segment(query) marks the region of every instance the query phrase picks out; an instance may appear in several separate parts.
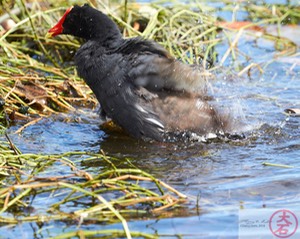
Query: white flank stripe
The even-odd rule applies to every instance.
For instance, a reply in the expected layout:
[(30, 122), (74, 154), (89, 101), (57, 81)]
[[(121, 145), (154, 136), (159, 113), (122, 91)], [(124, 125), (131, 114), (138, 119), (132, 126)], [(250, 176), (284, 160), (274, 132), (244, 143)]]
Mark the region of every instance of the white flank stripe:
[(161, 128), (163, 129), (164, 127), (160, 122), (155, 119), (151, 118), (147, 118), (145, 119), (157, 125)]

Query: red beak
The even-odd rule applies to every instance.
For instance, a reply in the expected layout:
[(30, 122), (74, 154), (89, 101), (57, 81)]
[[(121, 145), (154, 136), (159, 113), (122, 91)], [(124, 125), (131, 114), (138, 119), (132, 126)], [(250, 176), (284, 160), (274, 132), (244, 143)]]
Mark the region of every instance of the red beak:
[(46, 35), (46, 38), (54, 37), (55, 36), (63, 33), (63, 24), (67, 16), (71, 10), (72, 10), (73, 6), (69, 8), (68, 8), (62, 17), (55, 26), (54, 26), (50, 29)]

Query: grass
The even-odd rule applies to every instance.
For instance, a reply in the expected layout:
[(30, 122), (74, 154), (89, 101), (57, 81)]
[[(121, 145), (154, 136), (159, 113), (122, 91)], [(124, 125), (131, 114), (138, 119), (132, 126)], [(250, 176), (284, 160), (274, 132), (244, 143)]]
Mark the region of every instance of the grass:
[[(86, 107), (94, 109), (98, 104), (91, 91), (77, 75), (72, 60), (75, 51), (80, 45), (80, 40), (67, 36), (50, 39), (44, 39), (48, 29), (55, 24), (71, 1), (50, 1), (52, 6), (42, 3), (22, 0), (12, 4), (8, 1), (3, 0), (0, 11), (3, 15), (9, 9), (7, 17), (13, 19), (17, 25), (0, 34), (0, 174), (1, 178), (0, 199), (0, 221), (5, 224), (13, 224), (31, 222), (42, 223), (46, 221), (72, 221), (74, 226), (86, 222), (111, 224), (121, 222), (123, 229), (95, 230), (86, 231), (78, 229), (58, 235), (54, 238), (88, 237), (101, 235), (105, 238), (123, 237), (156, 238), (158, 235), (130, 231), (126, 220), (136, 217), (155, 217), (163, 211), (178, 208), (187, 200), (185, 196), (170, 186), (144, 171), (136, 168), (128, 161), (123, 162), (104, 153), (69, 152), (62, 154), (47, 155), (41, 154), (22, 154), (6, 134), (6, 128), (16, 121), (24, 124), (17, 133), (21, 133), (24, 128), (37, 122), (44, 117)], [(239, 48), (240, 41), (246, 35), (257, 39), (263, 38), (274, 43), (275, 57), (297, 54), (297, 46), (293, 41), (282, 36), (281, 27), (286, 24), (299, 24), (300, 8), (286, 5), (272, 5), (240, 2), (233, 5), (228, 1), (216, 6), (191, 1), (188, 5), (173, 1), (161, 1), (151, 4), (142, 4), (114, 1), (88, 1), (93, 5), (110, 15), (119, 25), (124, 37), (132, 37), (139, 36), (159, 42), (170, 51), (172, 55), (188, 63), (202, 64), (212, 72), (222, 69), (234, 67), (239, 77), (248, 74), (253, 69), (263, 71), (264, 64), (257, 62)], [(101, 162), (98, 173), (91, 172), (78, 168), (78, 164), (87, 164), (94, 161)], [(231, 23), (216, 17), (217, 11), (231, 11), (233, 18)], [(241, 25), (236, 22), (238, 12), (248, 12), (248, 17)], [(269, 25), (277, 25), (277, 35), (270, 35), (263, 28)], [(227, 50), (221, 55), (217, 55), (215, 48), (223, 44), (227, 44)], [(39, 202), (47, 198), (46, 205)], [(33, 206), (37, 212), (29, 211)], [(75, 201), (79, 206), (72, 206)]]
[[(169, 50), (171, 54), (185, 62), (202, 64), (213, 71), (232, 61), (242, 58), (246, 61), (252, 60), (247, 53), (240, 50), (237, 43), (245, 33), (258, 38), (265, 38), (274, 42), (279, 56), (294, 54), (297, 50), (297, 46), (290, 40), (280, 35), (281, 24), (296, 23), (300, 21), (300, 11), (299, 7), (290, 8), (282, 5), (261, 5), (241, 3), (235, 6), (225, 2), (222, 10), (248, 12), (249, 21), (239, 27), (233, 22), (228, 23), (214, 16), (219, 9), (199, 3), (181, 4), (176, 1), (170, 8), (162, 5), (163, 1), (152, 4), (142, 4), (132, 3), (122, 4), (110, 3), (106, 5), (101, 1), (89, 3), (94, 5), (112, 17), (119, 25), (125, 37), (141, 36), (148, 39), (152, 39), (160, 43)], [(95, 107), (97, 103), (95, 98), (82, 80), (77, 77), (75, 69), (71, 62), (74, 53), (81, 43), (76, 39), (67, 36), (63, 36), (52, 39), (45, 39), (45, 35), (48, 29), (54, 25), (65, 9), (60, 5), (67, 6), (72, 4), (57, 2), (51, 7), (41, 4), (30, 4), (23, 0), (15, 4), (15, 9), (20, 9), (20, 14), (8, 16), (16, 21), (16, 25), (0, 36), (1, 55), (0, 76), (0, 95), (5, 103), (3, 112), (11, 119), (26, 119), (30, 115), (46, 116), (58, 112), (74, 110), (74, 107), (82, 106)], [(263, 26), (274, 24), (278, 26), (278, 36), (270, 35), (263, 31)], [(215, 48), (224, 42), (228, 42), (228, 49), (223, 56), (217, 56)], [(238, 71), (243, 73), (257, 65), (253, 61), (246, 65), (239, 66)], [(9, 6), (4, 4), (4, 9)]]
[[(0, 76), (0, 91), (1, 99), (5, 104), (2, 113), (2, 122), (5, 121), (3, 114), (12, 120), (19, 119), (27, 119), (29, 115), (47, 116), (50, 114), (73, 110), (79, 106), (95, 107), (97, 103), (95, 98), (82, 80), (77, 77), (75, 69), (71, 62), (74, 53), (81, 43), (76, 39), (67, 36), (51, 39), (45, 39), (45, 35), (48, 29), (54, 25), (65, 9), (62, 5), (68, 6), (67, 1), (63, 4), (59, 2), (50, 7), (43, 4), (30, 4), (23, 0), (13, 9), (20, 9), (20, 14), (8, 16), (16, 21), (16, 25), (0, 36), (1, 55)], [(140, 36), (154, 40), (160, 43), (169, 50), (171, 54), (185, 62), (202, 64), (206, 67), (210, 66), (212, 71), (221, 67), (230, 59), (237, 61), (238, 58), (251, 59), (246, 52), (241, 52), (237, 44), (244, 34), (256, 35), (267, 25), (274, 24), (278, 26), (279, 36), (274, 36), (261, 32), (259, 37), (265, 38), (276, 43), (276, 48), (279, 56), (294, 54), (297, 50), (297, 46), (290, 40), (280, 36), (280, 30), (282, 23), (299, 23), (300, 15), (299, 7), (288, 8), (282, 5), (269, 5), (241, 4), (234, 6), (230, 3), (224, 4), (223, 9), (235, 12), (237, 8), (241, 11), (249, 12), (249, 22), (237, 28), (235, 24), (224, 24), (224, 21), (213, 16), (219, 9), (195, 2), (188, 5), (181, 4), (174, 0), (172, 7), (165, 7), (162, 1), (155, 4), (138, 4), (134, 3), (105, 5), (102, 1), (94, 2), (90, 1), (90, 4), (95, 5), (114, 19), (121, 27), (124, 37)], [(222, 56), (216, 56), (215, 47), (228, 41), (228, 51)], [(243, 73), (256, 66), (256, 62), (252, 62), (247, 65), (243, 65), (237, 70)], [(9, 8), (9, 4), (3, 4), (3, 9)], [(256, 26), (256, 31), (246, 31), (255, 29)], [(220, 61), (216, 64), (218, 57)]]
[[(4, 177), (0, 191), (0, 222), (6, 224), (13, 224), (29, 222), (43, 223), (43, 222), (67, 220), (71, 221), (92, 220), (99, 222), (114, 223), (121, 221), (124, 231), (117, 230), (91, 231), (87, 232), (81, 231), (72, 232), (56, 237), (64, 238), (79, 234), (86, 236), (96, 234), (123, 235), (128, 238), (141, 236), (145, 238), (156, 238), (153, 235), (129, 231), (126, 219), (137, 215), (150, 217), (167, 209), (177, 207), (186, 201), (187, 197), (172, 187), (149, 174), (132, 166), (133, 165), (121, 168), (115, 165), (120, 164), (120, 160), (107, 156), (103, 153), (99, 154), (82, 152), (71, 152), (55, 155), (31, 154), (22, 154), (6, 135), (6, 141), (1, 141), (0, 160), (0, 174)], [(77, 158), (82, 165), (92, 161), (102, 162), (98, 174), (92, 174), (84, 170), (78, 169), (75, 163)], [(26, 213), (33, 206), (37, 212)], [(75, 202), (79, 205), (87, 205), (75, 207), (71, 206)], [(52, 170), (57, 167), (58, 172)], [(41, 204), (41, 200), (46, 201)]]

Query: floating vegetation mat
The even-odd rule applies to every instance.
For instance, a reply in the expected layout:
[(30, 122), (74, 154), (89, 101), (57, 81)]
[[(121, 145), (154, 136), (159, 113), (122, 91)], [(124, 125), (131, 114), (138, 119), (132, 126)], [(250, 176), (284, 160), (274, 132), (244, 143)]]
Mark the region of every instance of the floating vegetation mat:
[[(126, 218), (151, 217), (162, 211), (179, 206), (186, 201), (187, 197), (170, 186), (149, 174), (132, 166), (128, 160), (128, 167), (118, 167), (120, 160), (101, 154), (92, 154), (81, 152), (71, 152), (55, 155), (23, 154), (17, 149), (6, 135), (7, 139), (0, 142), (0, 174), (2, 178), (0, 193), (0, 223), (5, 224), (15, 224), (25, 222), (43, 223), (51, 221), (70, 221), (79, 224), (90, 221), (107, 224), (121, 222), (124, 230), (92, 231), (87, 232), (81, 231), (82, 235), (121, 235), (131, 238), (129, 236), (142, 236), (147, 239), (155, 236), (134, 232), (130, 232), (127, 225)], [(93, 174), (76, 167), (76, 161), (83, 165), (96, 163), (99, 173)], [(78, 231), (61, 235), (58, 239), (77, 235)]]
[[(94, 231), (77, 230), (58, 235), (56, 238), (99, 236), (106, 238), (132, 237), (147, 238), (156, 238), (156, 235), (129, 231), (127, 220), (137, 217), (151, 218), (164, 211), (181, 207), (187, 197), (160, 180), (130, 164), (130, 162), (107, 156), (103, 153), (69, 152), (62, 154), (47, 155), (41, 154), (23, 154), (5, 134), (5, 130), (12, 122), (20, 120), (30, 120), (29, 124), (53, 114), (72, 111), (77, 108), (83, 107), (96, 108), (97, 102), (91, 91), (78, 76), (72, 62), (74, 54), (81, 43), (78, 39), (66, 35), (51, 39), (45, 39), (46, 31), (54, 25), (64, 12), (75, 1), (32, 1), (18, 0), (14, 1), (2, 0), (0, 8), (0, 174), (0, 221), (3, 226), (29, 222), (43, 223), (50, 221), (66, 221), (79, 226), (83, 223), (97, 223), (101, 224), (122, 223), (122, 229)], [(247, 37), (254, 41), (258, 39), (264, 39), (273, 43), (274, 59), (283, 56), (297, 54), (298, 47), (293, 40), (281, 34), (281, 28), (287, 24), (300, 24), (300, 6), (259, 4), (255, 1), (242, 1), (238, 2), (224, 1), (220, 4), (209, 4), (192, 1), (188, 4), (177, 1), (158, 1), (154, 3), (134, 3), (127, 1), (91, 1), (87, 2), (104, 12), (117, 22), (125, 38), (138, 36), (157, 41), (178, 59), (191, 64), (202, 64), (212, 72), (225, 68), (234, 68), (239, 76), (250, 73), (252, 69), (262, 71), (265, 63), (257, 62), (244, 49), (239, 47), (241, 40)], [(233, 20), (229, 22), (217, 16), (218, 11), (232, 11)], [(243, 21), (238, 21), (236, 16), (239, 11), (248, 13)], [(277, 34), (270, 34), (266, 29), (269, 25), (276, 26)], [(215, 49), (221, 45), (226, 45), (226, 50), (219, 56)], [(97, 173), (90, 171), (83, 166), (97, 164)], [(87, 1), (77, 1), (78, 5)]]

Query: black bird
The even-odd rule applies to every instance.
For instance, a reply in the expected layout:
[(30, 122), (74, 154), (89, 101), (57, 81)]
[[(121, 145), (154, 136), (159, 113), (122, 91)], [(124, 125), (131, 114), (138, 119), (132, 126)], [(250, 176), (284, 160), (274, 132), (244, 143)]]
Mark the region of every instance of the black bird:
[(173, 57), (158, 43), (140, 38), (123, 39), (118, 26), (106, 15), (86, 4), (80, 7), (76, 5), (68, 9), (56, 25), (50, 29), (47, 35), (54, 36), (61, 34), (67, 34), (82, 38), (86, 40), (76, 53), (75, 60), (79, 76), (83, 78), (95, 94), (102, 108), (102, 114), (110, 118), (131, 135), (138, 138), (148, 138), (163, 141), (169, 132), (194, 132), (200, 135), (222, 132), (226, 129), (226, 122), (206, 100), (207, 72), (198, 65), (190, 65), (184, 64)]

